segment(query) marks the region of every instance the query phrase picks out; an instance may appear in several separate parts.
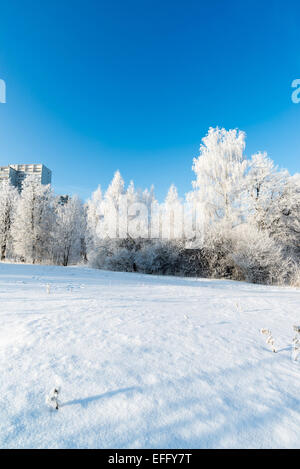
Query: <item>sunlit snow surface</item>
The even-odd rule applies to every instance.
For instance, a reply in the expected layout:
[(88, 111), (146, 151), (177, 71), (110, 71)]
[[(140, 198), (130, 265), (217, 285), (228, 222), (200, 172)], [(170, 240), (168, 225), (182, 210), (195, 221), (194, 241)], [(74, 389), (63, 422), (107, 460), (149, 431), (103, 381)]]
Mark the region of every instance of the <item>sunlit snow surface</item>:
[[(85, 268), (0, 264), (0, 447), (41, 448), (300, 448), (300, 362), (292, 361), (293, 324), (300, 324), (300, 289), (267, 287), (229, 281), (148, 276), (136, 274), (104, 272)], [(60, 386), (60, 410), (53, 410), (46, 404), (46, 397), (55, 386)], [(260, 332), (261, 327), (271, 329), (278, 352), (272, 353)]]

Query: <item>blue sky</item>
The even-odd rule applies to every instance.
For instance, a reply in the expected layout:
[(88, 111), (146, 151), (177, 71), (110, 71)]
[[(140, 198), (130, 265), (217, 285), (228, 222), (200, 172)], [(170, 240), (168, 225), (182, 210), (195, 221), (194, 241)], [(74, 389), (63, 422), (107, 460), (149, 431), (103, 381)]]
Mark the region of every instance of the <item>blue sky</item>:
[(265, 149), (276, 163), (293, 173), (300, 170), (300, 106), (291, 102), (291, 82), (300, 76), (300, 32), (299, 23), (300, 5), (298, 1), (235, 1), (213, 0), (207, 1), (147, 0), (23, 1), (0, 1), (0, 78), (7, 82), (7, 104), (0, 104), (0, 165), (11, 163), (44, 162), (53, 172), (53, 186), (58, 193), (77, 193), (85, 199), (99, 184), (105, 187), (110, 181), (116, 168), (120, 170), (126, 182), (132, 179), (139, 188), (155, 184), (157, 198), (162, 199), (171, 183), (176, 183), (181, 195), (190, 190), (193, 177), (191, 169), (193, 156), (197, 156), (200, 142), (210, 126), (244, 129), (247, 134), (247, 155)]

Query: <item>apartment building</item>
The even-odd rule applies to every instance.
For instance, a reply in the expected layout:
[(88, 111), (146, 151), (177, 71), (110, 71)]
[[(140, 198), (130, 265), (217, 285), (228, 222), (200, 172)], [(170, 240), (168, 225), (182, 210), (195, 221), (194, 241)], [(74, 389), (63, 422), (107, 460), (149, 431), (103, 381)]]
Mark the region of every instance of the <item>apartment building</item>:
[(13, 164), (6, 166), (0, 166), (0, 181), (10, 181), (13, 186), (17, 187), (21, 192), (23, 182), (25, 178), (29, 175), (34, 176), (39, 183), (44, 185), (51, 184), (52, 172), (45, 165), (41, 164)]

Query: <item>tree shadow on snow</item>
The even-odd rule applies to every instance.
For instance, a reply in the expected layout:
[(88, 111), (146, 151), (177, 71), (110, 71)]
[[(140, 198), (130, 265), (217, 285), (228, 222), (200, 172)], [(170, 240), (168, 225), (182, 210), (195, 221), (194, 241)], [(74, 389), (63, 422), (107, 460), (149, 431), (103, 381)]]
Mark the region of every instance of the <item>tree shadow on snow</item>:
[(69, 406), (78, 404), (84, 407), (86, 407), (91, 403), (95, 401), (110, 398), (118, 394), (138, 392), (142, 392), (141, 388), (140, 388), (136, 386), (132, 386), (132, 387), (123, 388), (116, 390), (107, 392), (102, 394), (91, 396), (84, 398), (75, 399), (71, 401), (61, 404), (61, 407)]

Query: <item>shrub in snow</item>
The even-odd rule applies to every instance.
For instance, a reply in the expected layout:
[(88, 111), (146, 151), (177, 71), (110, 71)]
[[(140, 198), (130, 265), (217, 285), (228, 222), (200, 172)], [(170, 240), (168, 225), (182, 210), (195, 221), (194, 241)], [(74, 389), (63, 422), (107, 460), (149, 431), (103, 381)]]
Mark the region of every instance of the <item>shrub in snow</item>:
[(261, 329), (261, 333), (266, 336), (266, 342), (270, 347), (272, 351), (272, 352), (276, 352), (275, 346), (275, 342), (270, 330), (268, 329)]
[(141, 272), (152, 274), (175, 275), (180, 273), (180, 249), (174, 242), (161, 240), (156, 240), (144, 244), (139, 251), (136, 252), (135, 257), (135, 261), (138, 271)]
[(222, 224), (218, 224), (217, 226), (208, 228), (203, 249), (203, 254), (208, 264), (209, 277), (218, 278), (225, 278), (239, 280), (245, 280), (244, 276), (235, 263), (232, 255), (234, 248), (232, 236), (232, 231), (222, 228)]
[(180, 273), (180, 249), (175, 243), (170, 241), (152, 240), (136, 239), (129, 238), (125, 239), (113, 240), (107, 239), (98, 244), (98, 250), (94, 252), (90, 258), (90, 264), (94, 267), (107, 270), (134, 272), (139, 272), (151, 274), (167, 274), (174, 275)]
[(118, 271), (133, 272), (134, 270), (134, 256), (132, 251), (126, 249), (121, 247), (112, 253), (112, 255), (107, 258), (104, 265), (106, 269), (114, 271)]
[(290, 279), (290, 285), (296, 287), (300, 287), (300, 267), (298, 264), (294, 263), (292, 269)]
[(89, 260), (92, 267), (98, 268), (106, 270), (121, 271), (132, 272), (136, 270), (135, 268), (134, 253), (139, 247), (139, 241), (130, 239), (126, 240), (114, 240), (106, 239), (98, 243), (97, 249), (94, 250), (90, 255)]
[(279, 284), (286, 281), (290, 267), (290, 260), (284, 257), (282, 249), (274, 239), (269, 236), (267, 232), (260, 231), (253, 226), (245, 225), (240, 225), (233, 230), (232, 237), (232, 251), (231, 256), (237, 267), (246, 281), (255, 283), (272, 284), (274, 283)]
[(191, 247), (187, 249), (183, 246), (181, 250), (179, 245), (179, 259), (178, 259), (180, 274), (186, 276), (210, 277), (211, 275), (209, 260), (207, 255), (207, 251), (202, 248), (195, 248)]

